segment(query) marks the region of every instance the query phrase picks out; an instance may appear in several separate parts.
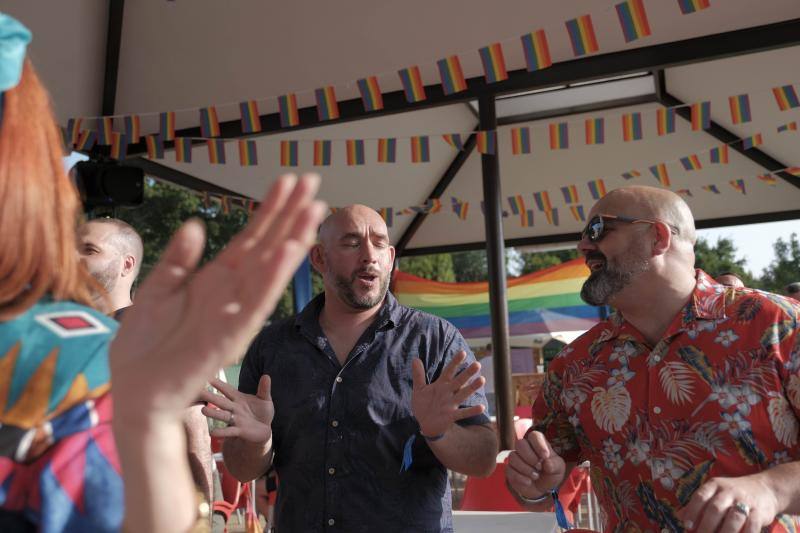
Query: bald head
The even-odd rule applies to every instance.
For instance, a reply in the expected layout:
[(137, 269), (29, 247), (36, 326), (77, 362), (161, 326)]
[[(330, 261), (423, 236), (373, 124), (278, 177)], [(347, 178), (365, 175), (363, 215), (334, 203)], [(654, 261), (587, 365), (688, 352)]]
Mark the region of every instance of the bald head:
[(356, 229), (357, 226), (364, 225), (370, 228), (373, 233), (380, 234), (388, 239), (388, 230), (384, 220), (375, 210), (370, 207), (360, 204), (354, 204), (349, 206), (339, 209), (327, 217), (320, 226), (318, 234), (318, 241), (324, 246), (329, 246), (336, 240)]
[(84, 235), (90, 231), (92, 226), (99, 225), (107, 229), (102, 234), (106, 243), (113, 247), (120, 256), (130, 255), (135, 259), (134, 276), (134, 280), (138, 275), (141, 265), (143, 254), (143, 242), (137, 231), (129, 224), (121, 220), (112, 218), (98, 218), (85, 223), (79, 230), (79, 235)]
[(696, 234), (693, 216), (686, 202), (677, 194), (668, 190), (654, 187), (642, 186), (630, 186), (612, 190), (594, 205), (591, 214), (608, 214), (621, 215), (636, 218), (647, 218), (665, 222), (677, 230), (677, 240), (686, 242), (694, 246), (696, 239)]

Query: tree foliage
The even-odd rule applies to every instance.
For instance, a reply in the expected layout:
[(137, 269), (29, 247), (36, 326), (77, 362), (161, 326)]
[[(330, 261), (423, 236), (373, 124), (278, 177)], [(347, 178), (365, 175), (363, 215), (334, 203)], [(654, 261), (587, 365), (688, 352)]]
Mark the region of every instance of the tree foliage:
[(695, 248), (695, 267), (701, 269), (713, 277), (725, 273), (735, 273), (747, 287), (756, 287), (756, 281), (753, 276), (745, 267), (746, 260), (742, 258), (737, 259), (736, 255), (737, 251), (733, 241), (727, 238), (721, 238), (713, 245), (706, 239), (698, 238)]
[(399, 269), (404, 272), (424, 278), (445, 282), (454, 282), (456, 278), (454, 267), (452, 254), (435, 254), (431, 255), (406, 257), (401, 257), (399, 261)]
[(772, 292), (783, 293), (786, 285), (795, 282), (800, 281), (800, 242), (796, 233), (792, 233), (787, 242), (779, 237), (773, 246), (775, 257), (768, 267), (764, 270), (761, 279), (761, 288)]

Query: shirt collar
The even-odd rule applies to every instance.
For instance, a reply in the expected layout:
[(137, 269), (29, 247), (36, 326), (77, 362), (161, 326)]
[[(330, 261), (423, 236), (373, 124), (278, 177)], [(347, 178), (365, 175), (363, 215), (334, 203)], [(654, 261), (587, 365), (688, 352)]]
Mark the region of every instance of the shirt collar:
[[(319, 328), (319, 316), (325, 301), (324, 291), (311, 300), (301, 312), (296, 315), (295, 320), (295, 327), (303, 330), (316, 332)], [(393, 328), (399, 321), (402, 307), (388, 290), (373, 325), (377, 330)]]

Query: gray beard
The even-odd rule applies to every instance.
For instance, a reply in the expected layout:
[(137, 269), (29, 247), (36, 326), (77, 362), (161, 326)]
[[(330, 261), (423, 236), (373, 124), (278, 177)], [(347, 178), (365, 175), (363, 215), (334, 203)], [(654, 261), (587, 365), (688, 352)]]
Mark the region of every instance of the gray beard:
[(335, 275), (334, 280), (340, 296), (348, 305), (355, 309), (367, 310), (372, 308), (382, 302), (388, 290), (389, 275), (380, 278), (379, 292), (373, 299), (368, 296), (359, 297), (354, 291), (353, 287), (358, 275), (354, 273), (349, 279), (343, 276)]
[(618, 268), (609, 267), (608, 263), (600, 270), (593, 272), (583, 285), (580, 295), (585, 302), (594, 306), (606, 305), (613, 296), (621, 291), (631, 283), (636, 274), (646, 271), (650, 262), (646, 259), (636, 259), (626, 265), (622, 265)]

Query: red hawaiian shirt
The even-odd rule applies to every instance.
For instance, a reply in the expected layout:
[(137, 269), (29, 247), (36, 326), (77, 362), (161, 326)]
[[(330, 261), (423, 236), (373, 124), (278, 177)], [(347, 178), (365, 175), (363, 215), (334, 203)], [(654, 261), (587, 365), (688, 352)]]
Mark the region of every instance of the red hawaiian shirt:
[[(765, 470), (777, 464), (800, 459), (798, 437), (800, 407), (800, 304), (786, 298), (750, 289), (734, 289), (720, 285), (699, 269), (694, 294), (655, 346), (649, 346), (640, 332), (617, 315), (599, 324), (564, 349), (551, 364), (533, 410), (536, 429), (545, 433), (554, 449), (568, 461), (590, 460), (593, 487), (601, 503), (605, 531), (683, 531), (675, 514), (704, 482), (714, 476), (742, 476)], [(771, 525), (772, 531), (794, 531), (792, 518), (782, 516)]]

